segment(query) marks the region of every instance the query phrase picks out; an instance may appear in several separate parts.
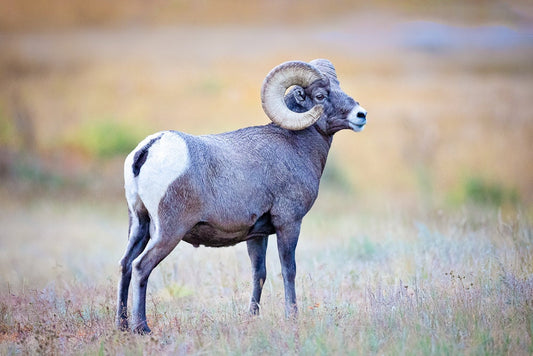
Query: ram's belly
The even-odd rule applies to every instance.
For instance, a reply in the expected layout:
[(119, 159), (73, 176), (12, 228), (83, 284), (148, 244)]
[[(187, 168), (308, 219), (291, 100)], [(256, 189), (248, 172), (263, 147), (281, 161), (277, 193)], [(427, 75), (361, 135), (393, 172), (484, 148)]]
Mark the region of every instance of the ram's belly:
[(234, 245), (247, 239), (249, 229), (229, 232), (220, 230), (206, 223), (199, 223), (184, 236), (183, 240), (196, 246), (201, 245), (212, 247), (221, 247)]
[(260, 236), (266, 236), (274, 233), (276, 231), (271, 223), (270, 214), (265, 214), (258, 219), (252, 226), (244, 226), (237, 228), (233, 228), (228, 231), (205, 222), (197, 223), (183, 238), (184, 241), (196, 246), (203, 245), (210, 247), (220, 247), (231, 246), (243, 241)]

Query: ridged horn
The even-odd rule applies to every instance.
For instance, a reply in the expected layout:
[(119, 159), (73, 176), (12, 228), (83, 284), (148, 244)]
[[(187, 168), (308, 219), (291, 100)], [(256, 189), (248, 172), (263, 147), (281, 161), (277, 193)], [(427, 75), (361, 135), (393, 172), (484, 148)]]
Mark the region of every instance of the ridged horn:
[(329, 60), (325, 59), (316, 59), (309, 62), (309, 63), (319, 69), (321, 73), (322, 73), (326, 76), (327, 76), (330, 81), (330, 83), (335, 83), (333, 84), (339, 85), (339, 82), (337, 77), (335, 68), (331, 62)]
[(314, 66), (308, 63), (299, 61), (289, 61), (281, 64), (271, 70), (264, 80), (261, 92), (262, 107), (267, 116), (276, 124), (286, 129), (293, 130), (302, 130), (314, 124), (321, 116), (323, 112), (323, 105), (316, 105), (308, 111), (303, 113), (297, 113), (290, 110), (285, 104), (284, 97), (287, 89), (294, 85), (298, 85), (304, 88), (317, 80), (324, 79), (324, 75)]

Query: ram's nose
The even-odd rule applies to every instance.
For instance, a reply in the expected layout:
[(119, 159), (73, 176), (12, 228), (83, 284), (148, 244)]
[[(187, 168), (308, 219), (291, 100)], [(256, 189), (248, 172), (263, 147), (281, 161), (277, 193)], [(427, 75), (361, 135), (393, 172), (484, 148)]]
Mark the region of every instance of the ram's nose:
[(366, 120), (367, 112), (366, 110), (361, 107), (360, 107), (358, 112), (356, 116), (359, 118), (364, 119)]

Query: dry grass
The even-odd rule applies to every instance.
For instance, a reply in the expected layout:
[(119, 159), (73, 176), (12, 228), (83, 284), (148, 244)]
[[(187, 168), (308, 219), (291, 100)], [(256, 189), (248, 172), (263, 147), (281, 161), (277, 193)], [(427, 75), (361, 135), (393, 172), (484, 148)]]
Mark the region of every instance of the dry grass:
[[(265, 288), (261, 317), (251, 318), (246, 311), (251, 286), (249, 264), (244, 245), (223, 249), (194, 248), (182, 243), (153, 273), (149, 285), (148, 316), (154, 333), (146, 338), (114, 331), (114, 308), (117, 276), (116, 263), (124, 247), (126, 226), (123, 209), (107, 204), (86, 205), (79, 202), (65, 202), (62, 207), (51, 206), (46, 201), (27, 206), (2, 207), (1, 222), (6, 235), (17, 239), (2, 239), (2, 291), (0, 295), (0, 349), (2, 354), (35, 353), (102, 354), (158, 353), (169, 354), (310, 354), (506, 354), (525, 355), (533, 351), (532, 331), (533, 325), (533, 227), (530, 219), (520, 215), (504, 218), (494, 210), (471, 209), (462, 212), (400, 213), (393, 211), (379, 216), (349, 202), (343, 207), (334, 201), (335, 193), (325, 190), (325, 197), (306, 220), (297, 252), (297, 292), (301, 313), (297, 322), (286, 321), (283, 316), (283, 286), (273, 238), (269, 247), (267, 265), (269, 274)], [(19, 227), (23, 218), (26, 228)]]

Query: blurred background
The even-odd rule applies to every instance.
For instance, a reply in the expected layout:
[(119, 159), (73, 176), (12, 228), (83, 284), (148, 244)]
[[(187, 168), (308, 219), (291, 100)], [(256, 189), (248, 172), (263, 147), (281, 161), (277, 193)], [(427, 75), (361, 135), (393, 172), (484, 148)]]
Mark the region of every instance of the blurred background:
[(42, 193), (61, 200), (62, 194), (107, 199), (122, 199), (122, 163), (126, 154), (145, 136), (157, 130), (172, 129), (198, 134), (213, 133), (269, 122), (261, 109), (259, 94), (263, 78), (276, 65), (286, 60), (328, 58), (335, 64), (342, 87), (369, 111), (369, 121), (364, 133), (339, 132), (334, 142), (323, 187), (341, 190), (378, 205), (398, 199), (407, 204), (443, 204), (455, 207), (469, 200), (485, 204), (532, 204), (533, 196), (533, 7), (529, 1), (342, 1), (192, 1), (103, 1), (19, 0), (0, 3), (0, 171), (2, 198), (26, 199)]
[[(124, 156), (144, 137), (158, 130), (173, 129), (194, 134), (215, 133), (268, 122), (260, 103), (260, 86), (269, 70), (285, 60), (327, 58), (335, 64), (342, 88), (369, 111), (368, 124), (363, 133), (340, 132), (335, 137), (316, 206), (319, 215), (349, 210), (354, 216), (372, 212), (378, 217), (384, 211), (454, 211), (470, 207), (532, 212), (533, 192), (533, 4), (527, 0), (439, 1), (265, 1), (223, 1), (59, 0), (5, 0), (0, 3), (0, 176), (2, 267), (5, 278), (13, 268), (12, 253), (26, 241), (37, 244), (34, 252), (23, 251), (21, 259), (34, 258), (51, 243), (78, 244), (63, 237), (83, 235), (87, 249), (91, 239), (100, 236), (98, 251), (112, 239), (112, 261), (118, 260), (126, 235), (127, 223), (122, 174)], [(12, 279), (29, 278), (22, 271)]]

